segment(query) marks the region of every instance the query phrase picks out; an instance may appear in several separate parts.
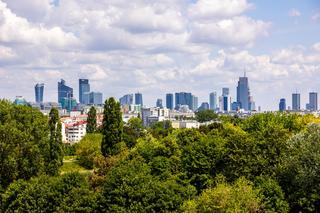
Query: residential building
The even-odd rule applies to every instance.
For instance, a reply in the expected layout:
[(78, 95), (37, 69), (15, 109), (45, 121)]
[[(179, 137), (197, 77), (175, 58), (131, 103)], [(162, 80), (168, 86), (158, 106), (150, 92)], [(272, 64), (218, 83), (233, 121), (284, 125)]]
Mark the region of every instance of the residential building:
[(169, 93), (171, 94), (166, 94), (166, 108), (171, 109), (169, 110), (173, 110), (174, 106), (173, 99), (173, 94)]
[(62, 122), (62, 131), (63, 141), (66, 143), (74, 144), (78, 142), (84, 137), (86, 133), (86, 129), (87, 121), (78, 121), (68, 120), (68, 122)]
[(160, 121), (169, 120), (169, 109), (165, 108), (161, 108), (163, 109), (156, 107), (152, 107), (154, 108), (142, 108), (141, 112), (142, 116), (143, 125), (147, 127), (151, 126), (154, 123)]
[(82, 104), (88, 104), (87, 102), (87, 98), (85, 97), (86, 93), (90, 93), (90, 87), (89, 80), (87, 79), (79, 79), (79, 102)]
[(43, 103), (44, 86), (44, 84), (39, 84), (39, 83), (35, 85), (35, 102), (39, 104), (42, 103)]

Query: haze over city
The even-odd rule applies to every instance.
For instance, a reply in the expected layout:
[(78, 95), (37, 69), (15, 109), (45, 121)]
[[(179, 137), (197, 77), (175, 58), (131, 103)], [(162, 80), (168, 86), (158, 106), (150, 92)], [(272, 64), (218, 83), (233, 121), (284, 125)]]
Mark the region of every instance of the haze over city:
[(215, 0), (172, 0), (154, 1), (136, 0), (132, 1), (114, 0), (93, 1), (75, 0), (31, 0), (27, 1), (15, 0), (0, 0), (0, 19), (0, 97), (13, 100), (18, 94), (30, 101), (34, 101), (34, 84), (45, 83), (44, 101), (57, 101), (57, 83), (62, 77), (75, 89), (74, 93), (78, 94), (78, 78), (90, 78), (92, 90), (102, 92), (105, 97), (114, 96), (118, 98), (125, 94), (139, 92), (143, 93), (145, 105), (154, 106), (157, 98), (165, 99), (165, 94), (183, 91), (191, 92), (199, 97), (199, 103), (208, 102), (209, 93), (215, 91), (220, 95), (222, 87), (228, 87), (234, 101), (236, 97), (236, 88), (238, 79), (246, 71), (249, 81), (250, 89), (257, 106), (261, 106), (263, 110), (277, 110), (280, 98), (286, 98), (291, 105), (291, 94), (297, 91), (301, 94), (301, 106), (307, 102), (309, 92), (320, 92), (320, 48), (320, 3), (315, 0), (302, 1), (298, 0), (266, 1), (227, 0), (223, 1)]

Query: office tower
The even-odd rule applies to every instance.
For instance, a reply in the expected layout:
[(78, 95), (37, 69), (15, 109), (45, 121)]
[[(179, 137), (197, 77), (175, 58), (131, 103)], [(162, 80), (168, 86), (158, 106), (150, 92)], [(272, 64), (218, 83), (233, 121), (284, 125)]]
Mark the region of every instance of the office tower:
[(300, 109), (300, 94), (298, 93), (293, 93), (292, 96), (292, 110), (295, 111), (299, 111)]
[(284, 112), (282, 111), (286, 111), (286, 99), (285, 98), (281, 98), (279, 104), (279, 111)]
[(231, 99), (229, 96), (223, 96), (223, 111), (227, 112), (230, 111)]
[(36, 103), (43, 103), (43, 98), (44, 88), (44, 84), (36, 84), (35, 87), (35, 99)]
[(241, 109), (243, 109), (247, 111), (250, 110), (249, 105), (249, 100), (250, 94), (248, 82), (248, 79), (245, 75), (244, 77), (240, 77), (238, 82), (237, 91), (237, 102), (239, 102), (241, 107)]
[(191, 110), (196, 111), (198, 108), (198, 97), (197, 97), (193, 95), (192, 96), (192, 106)]
[(192, 95), (191, 93), (181, 92), (179, 93), (175, 93), (175, 108), (178, 109), (182, 105), (188, 105), (189, 109), (193, 110), (193, 104), (194, 106), (193, 102)]
[(236, 102), (232, 102), (231, 106), (231, 110), (234, 111), (239, 111), (240, 109), (240, 103)]
[(140, 93), (136, 93), (135, 96), (135, 103), (136, 105), (140, 105), (143, 106), (143, 101), (142, 94)]
[(161, 108), (163, 108), (163, 104), (162, 99), (157, 99), (156, 103), (156, 107)]
[(217, 94), (216, 92), (212, 92), (211, 94), (210, 92), (209, 98), (210, 106), (210, 110), (216, 110), (217, 106)]
[(82, 104), (87, 104), (84, 95), (85, 97), (85, 93), (89, 93), (90, 91), (90, 87), (89, 80), (87, 79), (79, 79), (79, 102)]
[(171, 111), (174, 107), (173, 98), (173, 94), (166, 94), (166, 108), (170, 109)]
[(61, 79), (61, 82), (58, 82), (58, 104), (59, 102), (62, 106), (64, 101), (65, 104), (64, 98), (65, 99), (72, 99), (73, 97), (73, 89), (65, 84), (65, 80)]
[(209, 110), (209, 107), (210, 109), (209, 103), (205, 102), (203, 102), (199, 108), (199, 111), (208, 110)]
[(249, 110), (251, 111), (255, 111), (255, 103), (253, 99), (253, 96), (249, 96)]
[(102, 105), (103, 101), (103, 97), (102, 93), (98, 92), (90, 92), (89, 99), (89, 103), (95, 105)]
[(229, 88), (222, 88), (222, 96), (229, 96)]
[(318, 106), (317, 93), (315, 92), (310, 92), (309, 95), (309, 105), (308, 110), (312, 111), (316, 111), (318, 110)]
[(119, 99), (121, 106), (128, 105), (132, 105), (133, 103), (133, 94), (127, 94), (125, 95)]

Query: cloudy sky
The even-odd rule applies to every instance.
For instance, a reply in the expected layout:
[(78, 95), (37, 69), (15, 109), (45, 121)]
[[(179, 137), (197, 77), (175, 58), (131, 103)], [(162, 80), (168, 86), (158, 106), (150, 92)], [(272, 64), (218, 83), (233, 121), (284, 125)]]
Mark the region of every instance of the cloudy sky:
[(154, 105), (157, 98), (165, 98), (165, 93), (179, 91), (192, 92), (199, 97), (199, 102), (208, 101), (208, 94), (213, 91), (221, 92), (221, 87), (230, 87), (233, 100), (235, 99), (235, 89), (238, 77), (246, 70), (250, 83), (251, 92), (258, 106), (265, 110), (277, 109), (279, 99), (285, 97), (291, 106), (291, 93), (297, 91), (301, 93), (303, 108), (307, 100), (308, 91), (320, 91), (320, 4), (318, 0), (286, 0), (276, 1), (240, 0), (75, 0), (0, 0), (0, 98), (14, 99), (16, 95), (21, 95), (30, 101), (34, 100), (34, 85), (39, 82), (45, 83), (45, 101), (57, 101), (57, 83), (61, 77), (73, 88), (78, 100), (78, 78), (90, 78), (92, 90), (103, 92), (105, 97), (113, 96), (118, 97), (127, 93), (142, 92), (146, 105)]

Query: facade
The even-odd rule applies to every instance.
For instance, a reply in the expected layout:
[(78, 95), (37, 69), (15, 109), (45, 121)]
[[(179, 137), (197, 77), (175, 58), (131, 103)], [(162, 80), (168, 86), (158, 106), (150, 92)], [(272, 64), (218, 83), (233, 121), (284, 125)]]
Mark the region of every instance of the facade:
[(28, 105), (28, 102), (22, 97), (24, 96), (16, 96), (16, 98), (13, 103), (16, 105)]
[(87, 102), (87, 100), (88, 102), (87, 97), (84, 96), (90, 92), (90, 87), (89, 80), (87, 79), (79, 79), (79, 102), (82, 104), (88, 104)]
[(163, 108), (163, 104), (162, 99), (157, 99), (156, 103), (156, 107)]
[(136, 93), (135, 96), (135, 105), (139, 105), (143, 106), (143, 98), (141, 93)]
[(166, 108), (171, 109), (169, 110), (173, 110), (174, 106), (173, 99), (173, 94), (166, 94)]
[(133, 94), (127, 94), (125, 95), (119, 99), (120, 104), (121, 106), (128, 105), (132, 105), (133, 103)]
[(205, 110), (209, 110), (210, 108), (209, 103), (205, 102), (203, 102), (199, 108), (198, 110), (201, 111)]
[(44, 84), (36, 84), (35, 87), (35, 102), (39, 104), (42, 103), (43, 103), (44, 86)]
[(279, 104), (279, 111), (284, 112), (282, 111), (286, 111), (286, 99), (285, 98), (281, 98)]
[(103, 103), (103, 97), (102, 93), (98, 92), (90, 92), (89, 97), (89, 103), (93, 105), (102, 105)]
[(87, 122), (85, 121), (81, 121), (73, 122), (75, 121), (70, 121), (68, 122), (62, 122), (62, 131), (63, 141), (66, 143), (74, 144), (78, 142), (85, 136), (86, 132), (86, 128)]
[(250, 94), (248, 82), (248, 79), (245, 75), (244, 77), (240, 77), (238, 82), (237, 91), (237, 102), (240, 103), (240, 107), (246, 111), (250, 110), (249, 101)]
[(315, 92), (310, 92), (309, 95), (309, 102), (307, 110), (313, 111), (317, 111), (318, 109), (318, 104), (317, 93)]
[(191, 93), (181, 92), (179, 93), (175, 93), (175, 108), (178, 109), (180, 105), (188, 105), (189, 109), (193, 109), (194, 103), (193, 105), (194, 98), (193, 100), (192, 95)]
[(156, 107), (152, 107), (154, 108), (142, 108), (141, 111), (142, 118), (143, 124), (145, 127), (149, 127), (150, 126), (154, 123), (160, 121), (169, 120), (169, 109), (165, 108), (161, 108), (163, 109)]
[(58, 84), (58, 104), (59, 102), (64, 109), (65, 105), (62, 103), (68, 102), (67, 100), (66, 102), (66, 98), (68, 101), (69, 99), (72, 100), (73, 98), (73, 89), (65, 84), (65, 80), (61, 79), (60, 83), (59, 81)]
[(215, 111), (217, 108), (217, 94), (216, 92), (212, 92), (211, 94), (210, 92), (209, 98), (210, 110), (211, 110)]
[(197, 110), (199, 105), (198, 102), (198, 97), (197, 97), (193, 95), (192, 96), (192, 110), (195, 111)]
[(298, 93), (293, 93), (292, 96), (292, 110), (295, 111), (300, 111), (301, 107), (300, 109), (300, 94)]

